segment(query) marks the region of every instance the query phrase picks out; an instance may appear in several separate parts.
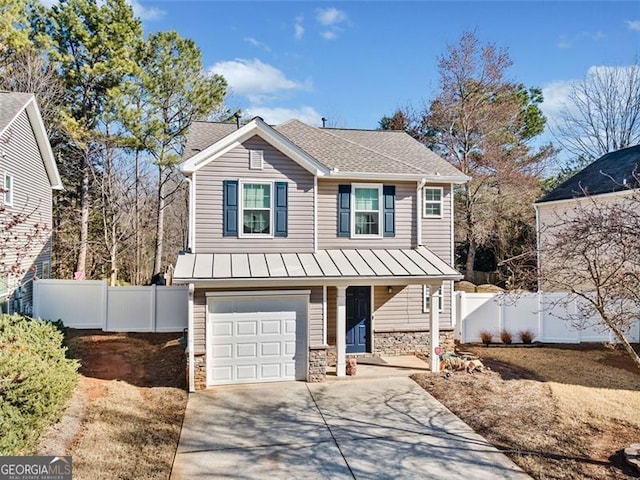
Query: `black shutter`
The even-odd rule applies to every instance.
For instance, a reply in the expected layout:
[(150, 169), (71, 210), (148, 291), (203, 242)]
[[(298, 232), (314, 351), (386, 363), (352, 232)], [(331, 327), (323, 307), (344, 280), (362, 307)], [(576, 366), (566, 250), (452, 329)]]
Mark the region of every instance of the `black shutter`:
[(288, 219), (288, 182), (275, 182), (275, 223), (274, 236), (279, 237), (287, 237), (288, 233), (287, 231)]
[(238, 236), (238, 231), (237, 221), (238, 213), (238, 180), (225, 180), (223, 183), (223, 236)]
[(395, 185), (383, 185), (383, 204), (384, 208), (383, 212), (384, 216), (384, 237), (395, 237)]
[(350, 207), (351, 185), (339, 185), (338, 190), (337, 204), (338, 210), (337, 232), (337, 236), (342, 237), (350, 237)]

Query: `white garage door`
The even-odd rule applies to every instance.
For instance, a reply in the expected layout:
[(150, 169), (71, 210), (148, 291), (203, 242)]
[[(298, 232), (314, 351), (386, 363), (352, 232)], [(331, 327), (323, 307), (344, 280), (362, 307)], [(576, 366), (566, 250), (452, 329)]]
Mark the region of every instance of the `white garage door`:
[(282, 381), (306, 378), (306, 346), (305, 337), (308, 296), (301, 295), (289, 296), (263, 296), (253, 294), (249, 296), (221, 297), (209, 297), (208, 307), (209, 315), (207, 333), (208, 384), (214, 385)]

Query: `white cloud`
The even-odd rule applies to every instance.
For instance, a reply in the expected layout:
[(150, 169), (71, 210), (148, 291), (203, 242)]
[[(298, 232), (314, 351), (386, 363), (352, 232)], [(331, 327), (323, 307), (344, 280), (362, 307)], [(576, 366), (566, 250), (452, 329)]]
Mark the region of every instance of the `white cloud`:
[(245, 36), (244, 41), (258, 48), (265, 50), (265, 51), (270, 53), (271, 49), (267, 44), (263, 43), (252, 37), (246, 37)]
[(307, 124), (319, 126), (321, 122), (322, 115), (316, 111), (313, 107), (308, 106), (304, 106), (297, 108), (275, 107), (263, 107), (257, 106), (253, 107), (249, 107), (246, 111), (249, 117), (261, 116), (267, 124), (279, 124), (291, 119), (295, 118)]
[(586, 40), (598, 41), (606, 38), (606, 35), (601, 31), (592, 32), (588, 31), (583, 31), (573, 35), (562, 35), (557, 43), (557, 48), (565, 49), (572, 48), (576, 42), (577, 43)]
[(287, 78), (283, 72), (272, 65), (266, 64), (258, 59), (235, 59), (235, 60), (219, 62), (211, 67), (210, 72), (224, 76), (234, 93), (247, 96), (252, 103), (262, 103), (272, 96), (280, 92), (293, 90), (310, 88), (310, 81), (300, 82)]
[(543, 87), (542, 90), (544, 100), (540, 107), (547, 119), (552, 128), (556, 123), (561, 111), (566, 107), (574, 80), (568, 80), (566, 81), (559, 81), (551, 83)]
[(142, 20), (145, 21), (150, 21), (157, 20), (165, 16), (166, 11), (160, 9), (156, 7), (147, 7), (137, 0), (128, 0), (132, 7), (134, 14)]
[(629, 30), (638, 31), (640, 31), (640, 20), (636, 20), (632, 21), (627, 20), (626, 23)]
[(348, 18), (346, 14), (342, 11), (336, 8), (332, 7), (331, 8), (321, 9), (316, 9), (316, 20), (322, 25), (327, 26), (331, 26), (345, 22)]
[(304, 18), (302, 16), (298, 16), (295, 20), (294, 29), (294, 37), (297, 39), (302, 39), (304, 35), (305, 31), (303, 24), (303, 22)]
[(337, 38), (337, 34), (335, 31), (329, 30), (325, 30), (327, 31), (323, 31), (319, 34), (325, 39), (328, 40), (332, 40), (336, 38)]

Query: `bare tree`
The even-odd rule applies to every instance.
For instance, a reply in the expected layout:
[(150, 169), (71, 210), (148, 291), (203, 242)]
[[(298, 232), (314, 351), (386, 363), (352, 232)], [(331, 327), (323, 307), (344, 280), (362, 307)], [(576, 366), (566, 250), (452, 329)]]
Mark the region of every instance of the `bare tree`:
[(561, 112), (559, 120), (554, 128), (554, 134), (562, 147), (582, 161), (580, 167), (609, 152), (635, 145), (640, 143), (640, 66), (636, 61), (632, 66), (623, 67), (598, 66), (590, 68), (584, 79), (572, 85), (568, 101)]
[[(540, 286), (547, 291), (563, 291), (572, 293), (577, 299), (577, 312), (568, 319), (578, 329), (595, 327), (612, 332), (640, 369), (640, 358), (631, 345), (625, 335), (635, 322), (640, 321), (640, 224), (640, 190), (627, 191), (617, 199), (605, 199), (587, 196), (577, 201), (574, 207), (557, 210), (553, 218), (540, 232)], [(558, 302), (571, 301), (567, 299)]]

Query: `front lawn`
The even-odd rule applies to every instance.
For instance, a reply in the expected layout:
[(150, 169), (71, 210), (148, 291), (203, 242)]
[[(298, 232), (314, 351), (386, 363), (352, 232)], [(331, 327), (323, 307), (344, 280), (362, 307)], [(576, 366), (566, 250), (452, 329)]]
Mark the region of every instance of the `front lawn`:
[(81, 380), (65, 416), (40, 442), (40, 454), (72, 455), (74, 479), (165, 479), (169, 477), (180, 433), (187, 395), (184, 389), (185, 371), (179, 338), (181, 334), (165, 334), (105, 333), (97, 331), (70, 331), (68, 337), (71, 354), (81, 361)]
[(461, 349), (477, 354), (491, 370), (481, 374), (456, 373), (447, 379), (443, 375), (421, 374), (413, 377), (419, 384), (488, 440), (502, 450), (534, 478), (599, 479), (626, 479), (640, 476), (625, 463), (622, 450), (630, 444), (640, 442), (640, 372), (623, 352), (597, 347), (572, 346), (489, 348), (464, 345)]

